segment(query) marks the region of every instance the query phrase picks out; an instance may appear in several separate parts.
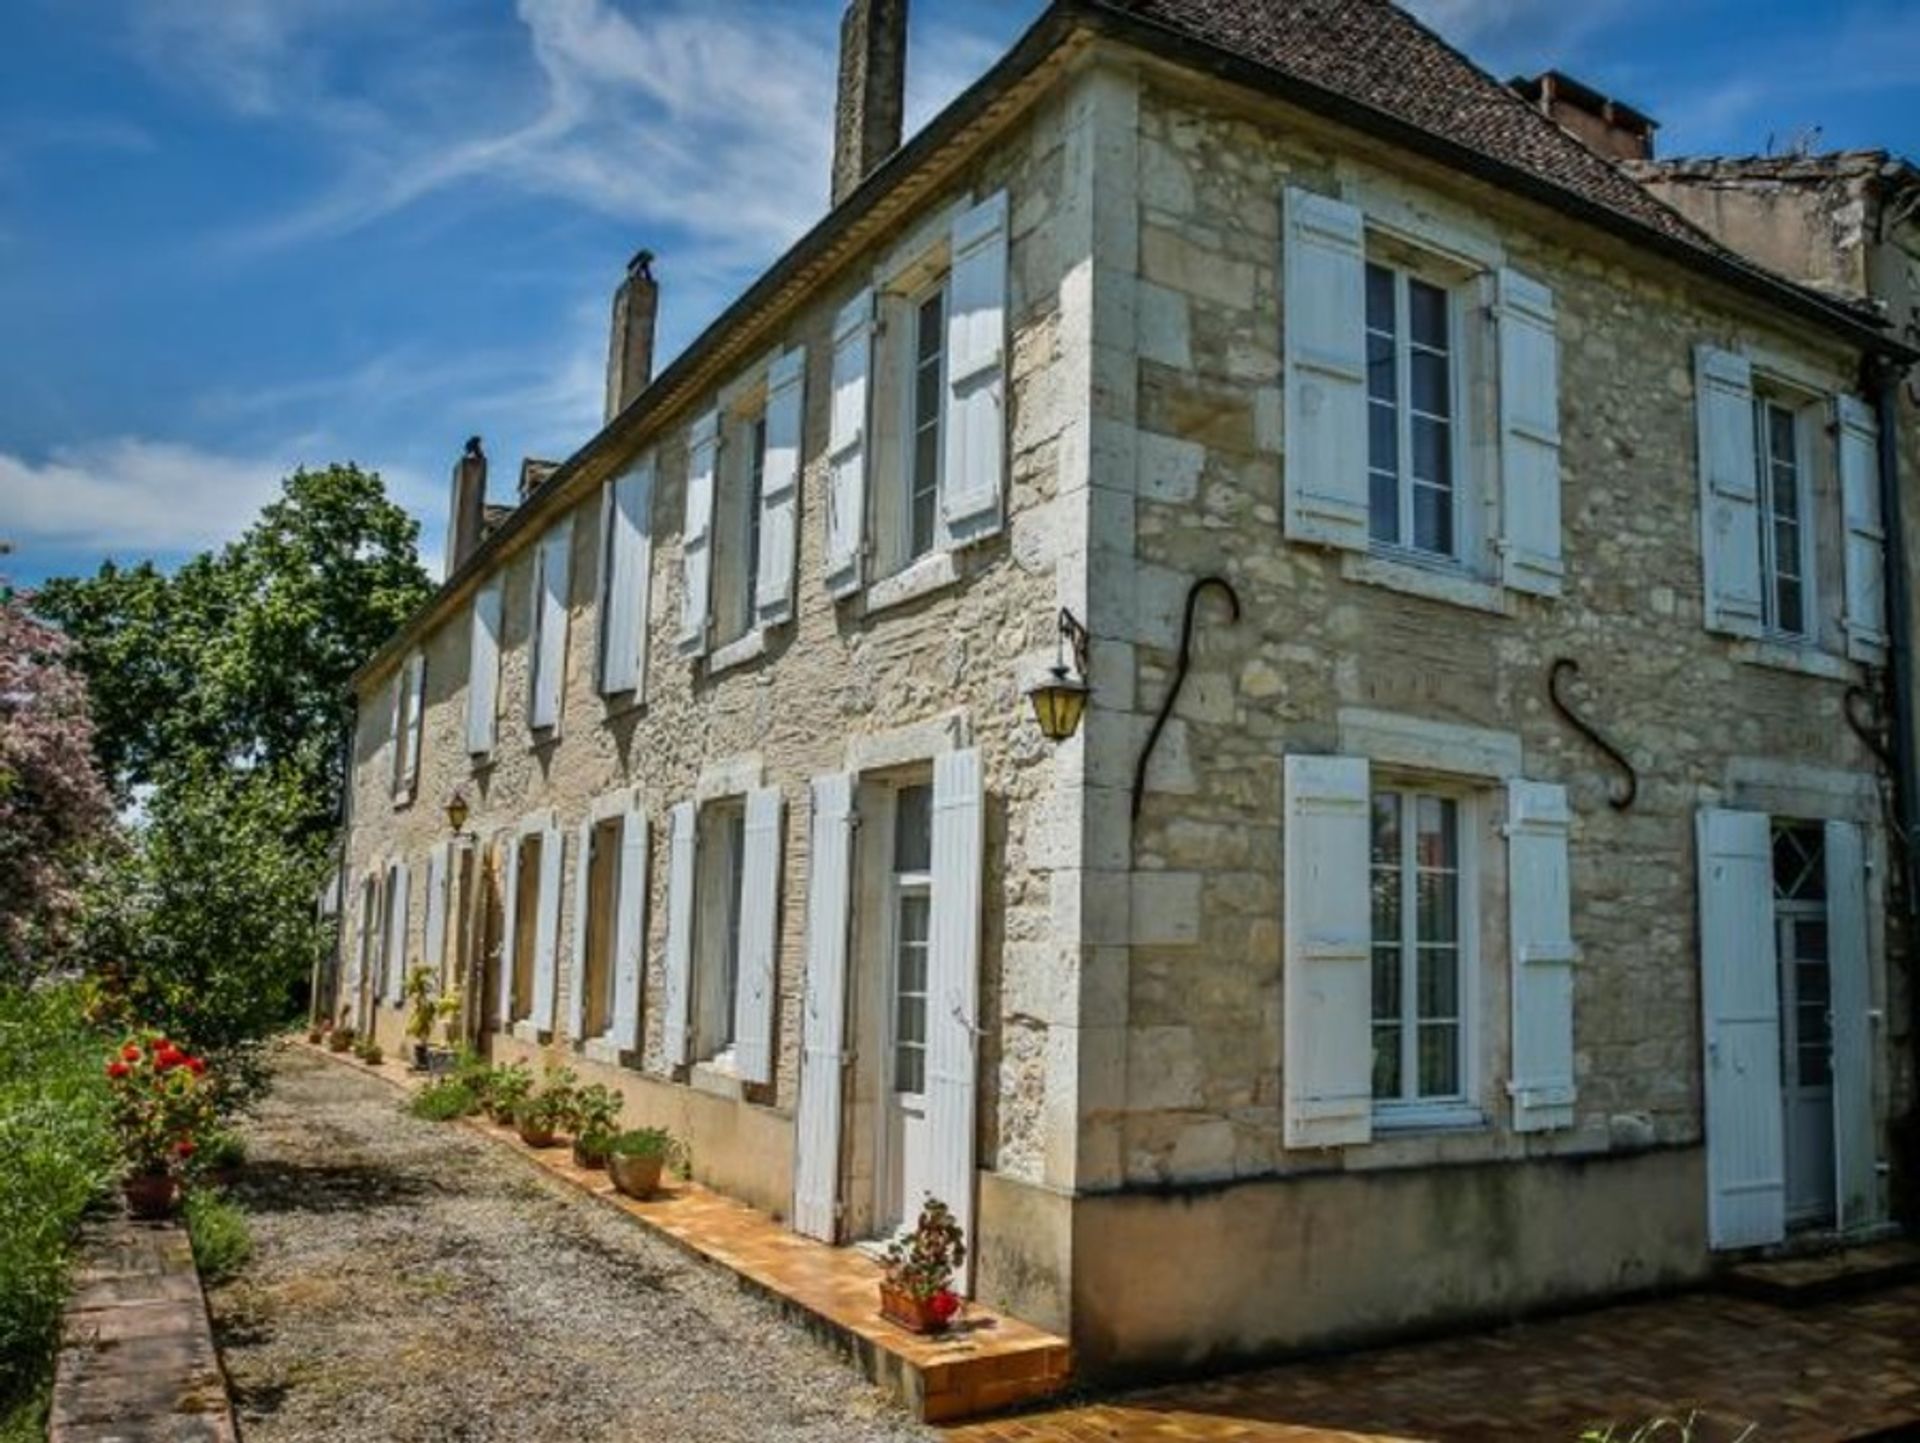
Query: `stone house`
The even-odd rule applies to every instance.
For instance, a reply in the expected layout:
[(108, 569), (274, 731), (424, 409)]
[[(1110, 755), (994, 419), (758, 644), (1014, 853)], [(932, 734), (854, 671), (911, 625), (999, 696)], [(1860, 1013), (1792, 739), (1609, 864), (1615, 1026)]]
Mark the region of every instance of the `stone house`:
[[(1891, 1123), (1912, 1096), (1885, 794), (1908, 749), (1850, 725), (1848, 695), (1905, 662), (1904, 607), (1890, 607), (1876, 375), (1913, 358), (1868, 311), (1741, 258), (1384, 0), (1061, 0), (941, 116), (900, 146), (902, 0), (856, 0), (848, 11), (834, 209), (666, 369), (651, 374), (652, 276), (639, 261), (616, 298), (605, 426), (483, 537), (478, 450), (456, 467), (453, 555), (439, 594), (361, 669), (336, 1004), (397, 1044), (402, 970), (421, 961), (464, 987), (473, 1035), (496, 1058), (558, 1059), (625, 1092), (627, 1116), (688, 1138), (699, 1178), (834, 1244), (886, 1237), (930, 1193), (954, 1205), (974, 1245), (973, 1294), (1071, 1336), (1083, 1369), (1181, 1368), (1513, 1313), (1701, 1277), (1721, 1253), (1887, 1226)], [(1092, 687), (1077, 731), (1047, 740), (1024, 697), (1058, 663)]]

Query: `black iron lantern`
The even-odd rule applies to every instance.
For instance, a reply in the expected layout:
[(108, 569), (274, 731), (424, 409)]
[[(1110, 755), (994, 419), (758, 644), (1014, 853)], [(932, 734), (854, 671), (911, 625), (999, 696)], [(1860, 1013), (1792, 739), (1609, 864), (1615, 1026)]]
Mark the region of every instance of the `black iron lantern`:
[(463, 791), (456, 790), (446, 804), (445, 813), (451, 829), (456, 836), (462, 833), (469, 815), (469, 805)]
[[(1078, 730), (1091, 689), (1087, 676), (1088, 632), (1069, 610), (1063, 608), (1059, 611), (1056, 660), (1046, 676), (1028, 689), (1027, 695), (1042, 734), (1050, 741), (1059, 742), (1072, 737)], [(1066, 650), (1069, 643), (1072, 648), (1072, 670), (1068, 664)]]

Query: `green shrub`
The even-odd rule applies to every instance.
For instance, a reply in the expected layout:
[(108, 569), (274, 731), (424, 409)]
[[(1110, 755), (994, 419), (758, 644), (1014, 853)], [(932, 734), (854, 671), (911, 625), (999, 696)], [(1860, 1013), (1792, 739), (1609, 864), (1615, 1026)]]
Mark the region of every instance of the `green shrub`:
[(456, 1077), (437, 1080), (420, 1089), (409, 1101), (408, 1110), (413, 1116), (432, 1121), (448, 1121), (469, 1115), (477, 1109), (478, 1101), (470, 1085), (462, 1079)]
[(649, 1127), (622, 1132), (611, 1138), (608, 1148), (611, 1155), (629, 1157), (658, 1157), (671, 1164), (679, 1150), (673, 1137), (666, 1129)]
[(69, 986), (24, 990), (0, 986), (0, 1157), (6, 1160), (0, 1171), (0, 1419), (33, 1407), (31, 1400), (44, 1383), (67, 1290), (70, 1250), (82, 1213), (113, 1186), (121, 1170), (104, 1067), (107, 1044), (86, 1022), (79, 989)]
[(251, 1256), (253, 1245), (249, 1226), (244, 1214), (217, 1189), (197, 1187), (186, 1192), (184, 1209), (195, 1265), (206, 1283), (217, 1283), (233, 1276)]

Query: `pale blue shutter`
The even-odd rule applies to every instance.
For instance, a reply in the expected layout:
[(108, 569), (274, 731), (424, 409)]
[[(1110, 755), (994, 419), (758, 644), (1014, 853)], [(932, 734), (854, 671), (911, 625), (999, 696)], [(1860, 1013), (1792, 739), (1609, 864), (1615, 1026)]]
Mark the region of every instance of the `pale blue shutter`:
[(585, 1040), (587, 960), (591, 903), (591, 880), (596, 833), (594, 818), (590, 814), (576, 828), (575, 869), (572, 944), (568, 965), (568, 1037), (576, 1043)]
[(563, 831), (551, 819), (541, 833), (540, 869), (535, 934), (533, 1021), (539, 1031), (551, 1033), (555, 1026), (561, 882), (564, 852)]
[(864, 578), (866, 489), (874, 301), (871, 289), (863, 289), (837, 314), (834, 330), (828, 452), (828, 474), (824, 581), (830, 594), (838, 598), (859, 590)]
[(704, 652), (708, 643), (712, 564), (712, 528), (715, 500), (719, 438), (719, 415), (717, 411), (705, 414), (693, 423), (690, 434), (682, 540), (682, 606), (678, 640), (683, 651), (695, 655)]
[(1751, 365), (1744, 356), (1703, 345), (1696, 350), (1696, 402), (1701, 493), (1705, 620), (1709, 629), (1747, 636), (1758, 636), (1762, 629), (1759, 510), (1756, 465)]
[(520, 845), (521, 835), (517, 830), (505, 833), (506, 854), (503, 866), (503, 912), (497, 995), (496, 999), (497, 1021), (503, 1029), (513, 1022), (513, 989), (517, 958)]
[(946, 336), (946, 391), (942, 511), (949, 535), (957, 542), (967, 542), (997, 531), (1002, 523), (1005, 458), (1004, 393), (1008, 267), (1008, 199), (1002, 190), (961, 215), (953, 222)]
[(760, 546), (755, 591), (758, 624), (775, 625), (791, 620), (793, 612), (799, 485), (803, 459), (803, 428), (806, 350), (798, 347), (781, 355), (770, 367), (765, 417), (766, 445), (761, 504)]
[(765, 1084), (773, 1080), (773, 1062), (771, 1049), (776, 983), (782, 828), (782, 795), (778, 787), (749, 791), (745, 804), (737, 986), (735, 990), (735, 1064), (742, 1081)]
[(612, 1036), (622, 1050), (637, 1052), (642, 1047), (641, 1004), (648, 907), (648, 816), (635, 802), (624, 815), (621, 833), (621, 850), (615, 946), (615, 981)]
[(807, 952), (801, 1070), (795, 1124), (795, 1168), (793, 1224), (796, 1231), (829, 1243), (837, 1241), (837, 1212), (841, 1131), (841, 1098), (853, 842), (852, 778), (845, 774), (829, 774), (813, 780), (807, 933)]
[[(971, 749), (938, 756), (934, 765), (930, 918), (927, 991), (927, 1184), (930, 1195), (949, 1205), (968, 1242), (970, 1264), (978, 1242), (974, 1227), (979, 956), (984, 864), (983, 786), (980, 754)], [(965, 1292), (970, 1272), (956, 1283)]]
[(1283, 465), (1284, 526), (1289, 539), (1363, 551), (1369, 544), (1365, 338), (1364, 220), (1358, 208), (1312, 192), (1290, 188), (1285, 193), (1283, 284), (1285, 454)]
[(442, 842), (429, 849), (424, 924), (425, 954), (422, 962), (434, 975), (437, 987), (444, 984), (449, 872), (449, 844)]
[(1499, 542), (1503, 581), (1511, 588), (1544, 595), (1559, 595), (1563, 579), (1559, 409), (1559, 365), (1554, 294), (1549, 287), (1515, 271), (1503, 268), (1498, 274), (1499, 397), (1502, 531)]
[(651, 511), (654, 470), (650, 456), (607, 484), (603, 496), (603, 558), (600, 623), (600, 689), (603, 694), (644, 693), (651, 575)]
[(688, 1059), (694, 909), (695, 857), (697, 814), (693, 802), (678, 803), (670, 811), (664, 1018), (662, 1044), (664, 1065), (670, 1070), (684, 1065)]
[(499, 673), (499, 645), (502, 610), (501, 581), (496, 577), (475, 593), (471, 621), (467, 714), (467, 750), (472, 755), (485, 756), (493, 750), (496, 733)]
[(1867, 865), (1862, 828), (1848, 821), (1828, 821), (1825, 825), (1825, 873), (1827, 885), (1833, 1099), (1835, 1132), (1836, 1218), (1840, 1231), (1856, 1230), (1883, 1220), (1873, 1097), (1873, 1004), (1866, 891)]
[(406, 949), (409, 930), (410, 868), (406, 862), (393, 863), (389, 876), (390, 896), (389, 929), (384, 967), (387, 1000), (395, 1007), (402, 1005), (404, 1000), (404, 980), (407, 967)]
[(570, 589), (571, 519), (557, 521), (538, 545), (533, 607), (536, 625), (532, 640), (529, 725), (538, 731), (559, 726), (565, 675)]
[(1883, 522), (1880, 494), (1879, 429), (1875, 410), (1857, 397), (1842, 395), (1835, 397), (1838, 440), (1838, 460), (1845, 527), (1844, 566), (1845, 594), (1844, 623), (1848, 656), (1875, 666), (1885, 664), (1887, 645), (1885, 581), (1887, 536)]
[(1508, 784), (1508, 880), (1512, 989), (1512, 1074), (1509, 1086), (1515, 1131), (1544, 1131), (1573, 1125), (1575, 1094), (1573, 1013), (1576, 948), (1572, 939), (1569, 843), (1571, 818), (1564, 786), (1516, 779)]

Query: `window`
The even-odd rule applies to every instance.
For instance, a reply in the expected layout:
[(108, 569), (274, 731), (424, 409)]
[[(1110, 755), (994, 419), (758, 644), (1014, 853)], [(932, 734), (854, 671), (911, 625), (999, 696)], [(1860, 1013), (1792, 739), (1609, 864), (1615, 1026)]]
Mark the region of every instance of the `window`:
[(944, 393), (946, 289), (944, 280), (915, 304), (911, 372), (907, 389), (910, 408), (907, 429), (910, 445), (906, 478), (906, 558), (909, 562), (931, 551), (936, 542), (938, 497), (943, 456), (942, 415)]
[(768, 430), (767, 419), (763, 410), (748, 427), (749, 445), (748, 483), (744, 495), (745, 519), (744, 568), (745, 624), (750, 624), (756, 610), (762, 534), (762, 506), (765, 488)]
[(1764, 395), (1755, 399), (1755, 451), (1760, 511), (1759, 537), (1763, 619), (1766, 630), (1799, 638), (1808, 632), (1809, 536), (1807, 490), (1801, 455), (1799, 418), (1792, 408)]
[(699, 821), (697, 884), (700, 896), (695, 932), (694, 1060), (711, 1061), (729, 1054), (735, 1043), (745, 855), (745, 811), (737, 802), (704, 808)]
[(618, 815), (595, 822), (588, 835), (587, 888), (583, 946), (581, 1026), (580, 1039), (604, 1036), (612, 1025), (615, 939), (620, 898), (620, 869), (624, 819)]
[(895, 804), (893, 876), (893, 1010), (892, 1087), (896, 1093), (919, 1095), (926, 1091), (928, 960), (931, 876), (931, 786), (921, 785), (899, 789)]
[(1372, 796), (1371, 849), (1373, 1097), (1378, 1108), (1466, 1099), (1463, 989), (1465, 943), (1462, 922), (1461, 802), (1451, 796), (1397, 788), (1375, 790)]
[(1402, 270), (1369, 261), (1366, 267), (1366, 347), (1368, 420), (1369, 528), (1374, 544), (1450, 559), (1460, 554), (1455, 458), (1455, 352), (1451, 297), (1445, 289)]
[(507, 1022), (515, 1023), (532, 1018), (535, 1008), (536, 973), (543, 863), (544, 835), (536, 831), (522, 836), (517, 843), (517, 858), (514, 876), (514, 931), (508, 1014)]

